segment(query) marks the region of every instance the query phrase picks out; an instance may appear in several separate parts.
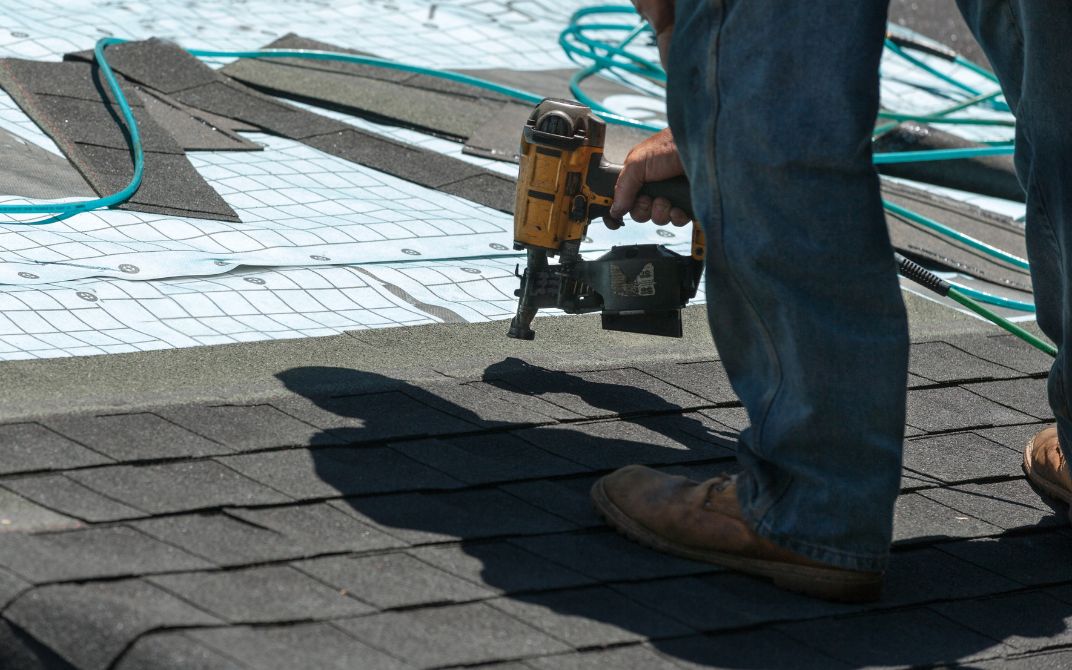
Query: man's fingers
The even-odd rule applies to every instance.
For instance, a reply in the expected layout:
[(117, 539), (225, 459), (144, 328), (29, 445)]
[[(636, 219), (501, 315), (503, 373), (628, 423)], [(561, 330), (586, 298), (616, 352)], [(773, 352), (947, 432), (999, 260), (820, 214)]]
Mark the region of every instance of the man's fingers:
[(646, 195), (637, 196), (629, 213), (633, 220), (641, 223), (646, 222), (651, 219), (652, 213), (653, 202), (651, 197)]
[(658, 225), (665, 225), (671, 221), (671, 203), (666, 197), (657, 197), (652, 201), (651, 214), (651, 220)]
[(691, 219), (688, 213), (677, 207), (672, 207), (670, 211), (670, 221), (674, 226), (681, 227), (685, 226), (690, 223)]

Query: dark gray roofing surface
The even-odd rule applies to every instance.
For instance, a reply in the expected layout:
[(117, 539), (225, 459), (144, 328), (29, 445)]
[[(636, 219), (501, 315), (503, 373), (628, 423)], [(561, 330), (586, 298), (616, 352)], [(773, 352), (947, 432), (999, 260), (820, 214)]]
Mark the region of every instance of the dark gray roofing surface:
[[(989, 330), (923, 337), (914, 345), (903, 488), (896, 510), (896, 545), (883, 601), (859, 606), (824, 604), (715, 567), (656, 554), (609, 531), (591, 509), (586, 492), (596, 476), (634, 461), (702, 479), (733, 464), (742, 411), (719, 364), (699, 340), (672, 345), (660, 356), (657, 343), (607, 360), (548, 356), (574, 324), (588, 337), (591, 319), (542, 320), (539, 344), (502, 343), (505, 353), (528, 345), (533, 363), (495, 351), (502, 324), (405, 329), (389, 334), (395, 348), (414, 347), (408, 373), (387, 374), (395, 355), (382, 334), (354, 333), (350, 365), (329, 365), (340, 338), (306, 341), (305, 361), (258, 359), (275, 386), (221, 400), (131, 398), (130, 406), (88, 407), (73, 393), (68, 412), (48, 404), (5, 413), (0, 435), (0, 668), (389, 668), (488, 665), (501, 668), (860, 667), (972, 663), (972, 667), (1064, 667), (1072, 596), (1072, 539), (1065, 510), (1051, 508), (1021, 477), (1018, 450), (1048, 419), (1044, 400), (1047, 360), (1017, 341)], [(467, 372), (437, 364), (435, 346), (416, 346), (436, 334), (443, 341), (468, 341), (490, 361)], [(46, 381), (56, 370), (105, 365), (101, 360), (0, 365), (0, 374), (38, 369)], [(138, 388), (134, 362), (112, 358)], [(168, 353), (138, 355), (167, 371)], [(376, 360), (358, 343), (379, 341)], [(215, 348), (180, 354), (210, 360)], [(230, 349), (233, 359), (253, 350)]]

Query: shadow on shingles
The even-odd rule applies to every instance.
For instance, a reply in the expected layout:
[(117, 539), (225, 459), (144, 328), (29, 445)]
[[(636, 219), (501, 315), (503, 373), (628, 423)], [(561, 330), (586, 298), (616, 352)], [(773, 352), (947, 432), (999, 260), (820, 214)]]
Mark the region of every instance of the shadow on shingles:
[[(1065, 631), (1063, 618), (1046, 612), (1033, 616), (1004, 616), (987, 630), (941, 638), (931, 651), (914, 643), (915, 630), (880, 631), (885, 622), (852, 618), (871, 608), (825, 603), (779, 590), (765, 582), (724, 572), (712, 572), (699, 563), (695, 569), (668, 567), (664, 575), (623, 577), (612, 593), (599, 583), (616, 579), (589, 577), (579, 583), (522, 587), (516, 554), (503, 553), (501, 543), (460, 539), (461, 551), (481, 562), (480, 578), (485, 586), (506, 594), (502, 603), (520, 608), (538, 606), (550, 616), (575, 617), (572, 627), (609, 626), (625, 633), (623, 640), (645, 638), (664, 655), (695, 667), (741, 668), (833, 668), (866, 665), (928, 665), (954, 663), (994, 648), (1007, 636), (1050, 637)], [(312, 389), (391, 388), (480, 426), (484, 422), (474, 412), (410, 384), (372, 373), (341, 368), (308, 367), (289, 370), (278, 376), (289, 389), (344, 417), (359, 419), (372, 432), (385, 418), (363, 410), (359, 395), (350, 404), (339, 406), (339, 395), (328, 397), (308, 392)], [(485, 381), (508, 376), (520, 392), (532, 394), (571, 393), (591, 406), (612, 412), (642, 404), (659, 413), (680, 409), (653, 393), (642, 389), (588, 381), (574, 375), (530, 367), (514, 358), (486, 369)], [(403, 524), (372, 497), (343, 498), (359, 513), (386, 528), (465, 537), (465, 523), (438, 515), (413, 515)], [(922, 602), (941, 599), (921, 592), (934, 588), (933, 580), (902, 575), (889, 579), (887, 601)], [(335, 449), (313, 449), (314, 466), (323, 481), (342, 489), (347, 475), (337, 473), (337, 462), (326, 456)], [(622, 542), (622, 562), (641, 560), (649, 567), (654, 563), (691, 563), (659, 555), (646, 548)], [(488, 508), (480, 512), (507, 530), (503, 535), (529, 536), (522, 519), (508, 518), (515, 510)], [(576, 443), (591, 454), (622, 447), (624, 441), (578, 433)], [(1001, 538), (981, 550), (980, 565), (994, 555), (1025, 550)], [(696, 430), (688, 416), (671, 414), (661, 425), (667, 432)], [(683, 598), (680, 612), (675, 599), (651, 594), (674, 581)], [(648, 444), (633, 446), (647, 450), (655, 464), (675, 450)], [(698, 635), (696, 629), (753, 628), (743, 632), (709, 636)], [(727, 468), (718, 462), (687, 473), (695, 477)], [(901, 572), (927, 569), (906, 558)], [(689, 594), (679, 583), (691, 579), (700, 594)], [(697, 614), (697, 600), (704, 611), (708, 596), (713, 615)], [(614, 640), (606, 640), (573, 647), (600, 647)], [(516, 373), (533, 372), (531, 386)], [(568, 566), (584, 574), (584, 563)], [(936, 613), (925, 609), (916, 611), (942, 619)], [(773, 624), (758, 630), (754, 627), (768, 620)], [(851, 651), (841, 652), (841, 636)], [(793, 620), (816, 620), (812, 623), (792, 624)], [(351, 427), (341, 434), (356, 438)], [(696, 624), (697, 616), (714, 624)], [(823, 641), (814, 644), (811, 636), (823, 636)], [(775, 620), (788, 628), (774, 630)], [(959, 557), (975, 563), (972, 554)], [(534, 456), (542, 450), (532, 445)]]

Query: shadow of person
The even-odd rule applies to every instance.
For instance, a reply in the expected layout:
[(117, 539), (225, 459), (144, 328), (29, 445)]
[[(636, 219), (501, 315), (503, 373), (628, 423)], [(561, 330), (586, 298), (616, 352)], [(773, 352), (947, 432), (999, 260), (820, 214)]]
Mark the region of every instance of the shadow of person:
[[(1014, 615), (1018, 603), (1009, 601), (1009, 616), (994, 616), (985, 631), (955, 623), (932, 606), (903, 610), (909, 604), (949, 601), (1024, 588), (972, 564), (993, 559), (994, 552), (1018, 551), (1015, 537), (963, 544), (957, 558), (928, 547), (898, 554), (890, 571), (892, 593), (879, 606), (894, 610), (868, 615), (869, 607), (826, 603), (782, 591), (765, 582), (648, 550), (609, 532), (588, 505), (587, 490), (599, 474), (634, 461), (703, 478), (727, 467), (733, 459), (730, 436), (649, 390), (534, 367), (512, 358), (485, 369), (482, 380), (496, 389), (485, 406), (466, 391), (464, 403), (438, 391), (439, 385), (421, 386), (360, 370), (320, 367), (295, 368), (278, 374), (285, 387), (339, 418), (345, 427), (326, 430), (313, 444), (346, 442), (346, 446), (311, 449), (316, 476), (337, 491), (345, 508), (410, 545), (403, 559), (441, 576), (415, 578), (377, 604), (385, 609), (493, 599), (495, 609), (538, 628), (571, 649), (598, 648), (647, 640), (664, 655), (700, 667), (763, 668), (956, 663), (985, 653), (1000, 655), (1005, 637), (1046, 638), (1066, 630), (1060, 606), (1029, 617)], [(437, 472), (439, 478), (395, 485), (391, 494), (354, 494), (347, 455), (371, 449), (398, 453)], [(524, 408), (528, 397), (538, 397), (564, 408), (586, 406), (626, 419), (536, 426), (501, 416), (490, 399)], [(618, 667), (671, 667), (650, 649), (634, 646), (616, 656)], [(427, 422), (429, 409), (457, 423), (433, 440), (412, 423)], [(846, 636), (846, 645), (814, 644), (813, 635)], [(386, 392), (397, 400), (390, 408), (369, 399)], [(395, 570), (387, 557), (378, 569)]]

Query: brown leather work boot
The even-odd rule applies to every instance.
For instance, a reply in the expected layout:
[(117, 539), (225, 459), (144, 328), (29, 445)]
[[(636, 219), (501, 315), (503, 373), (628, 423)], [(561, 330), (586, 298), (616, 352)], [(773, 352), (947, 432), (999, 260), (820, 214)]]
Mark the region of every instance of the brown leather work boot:
[(1072, 476), (1060, 445), (1056, 426), (1049, 426), (1038, 433), (1028, 442), (1024, 452), (1023, 469), (1028, 478), (1041, 492), (1058, 499), (1070, 505), (1069, 514), (1070, 521), (1072, 521)]
[(598, 480), (590, 491), (594, 504), (610, 525), (629, 538), (655, 549), (687, 558), (711, 563), (742, 572), (771, 579), (777, 586), (818, 598), (847, 602), (868, 602), (879, 599), (882, 580), (882, 573), (862, 572), (837, 568), (811, 560), (782, 548), (761, 537), (743, 520), (737, 498), (734, 478), (724, 475), (699, 483), (680, 476), (670, 476), (643, 466), (633, 465), (618, 470)]

